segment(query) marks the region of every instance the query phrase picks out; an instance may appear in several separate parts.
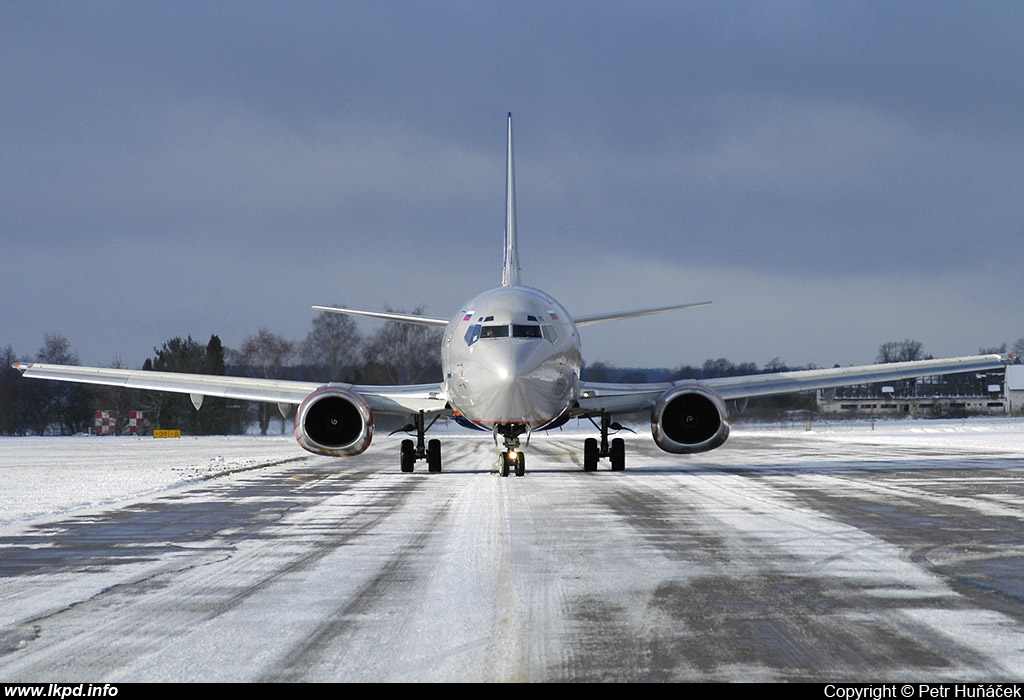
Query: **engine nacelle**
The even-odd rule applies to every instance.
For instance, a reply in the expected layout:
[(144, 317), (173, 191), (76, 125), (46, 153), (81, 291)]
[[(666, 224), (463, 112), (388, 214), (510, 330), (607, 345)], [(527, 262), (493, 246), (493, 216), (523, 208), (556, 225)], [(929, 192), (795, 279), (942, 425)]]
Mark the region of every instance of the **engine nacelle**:
[(652, 431), (655, 442), (662, 450), (677, 454), (697, 453), (712, 450), (722, 445), (729, 436), (728, 412), (724, 400), (712, 390), (704, 386), (681, 384), (667, 391), (660, 397), (652, 412)]
[(301, 447), (316, 454), (331, 456), (348, 456), (360, 454), (369, 446), (372, 438), (373, 426), (371, 410), (364, 400), (356, 393), (338, 386), (326, 385), (312, 392), (300, 405), (295, 418), (295, 437)]

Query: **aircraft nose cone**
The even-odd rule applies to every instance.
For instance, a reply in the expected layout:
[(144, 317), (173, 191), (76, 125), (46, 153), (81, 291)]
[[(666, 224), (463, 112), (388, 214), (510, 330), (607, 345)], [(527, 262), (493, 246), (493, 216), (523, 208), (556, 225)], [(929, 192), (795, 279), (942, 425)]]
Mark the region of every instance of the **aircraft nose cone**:
[(553, 372), (544, 360), (538, 362), (531, 354), (528, 346), (494, 348), (484, 356), (477, 354), (472, 368), (465, 371), (463, 379), (471, 389), (472, 404), (461, 409), (472, 420), (486, 423), (524, 423), (539, 424), (548, 422), (561, 413), (564, 408), (560, 403), (565, 393), (556, 388), (567, 384), (557, 371)]
[(478, 387), (481, 398), (487, 405), (487, 413), (493, 416), (492, 420), (501, 421), (527, 421), (536, 419), (537, 407), (533, 400), (539, 396), (535, 381), (529, 370), (520, 363), (510, 362), (497, 362), (491, 368), (489, 382), (486, 376)]

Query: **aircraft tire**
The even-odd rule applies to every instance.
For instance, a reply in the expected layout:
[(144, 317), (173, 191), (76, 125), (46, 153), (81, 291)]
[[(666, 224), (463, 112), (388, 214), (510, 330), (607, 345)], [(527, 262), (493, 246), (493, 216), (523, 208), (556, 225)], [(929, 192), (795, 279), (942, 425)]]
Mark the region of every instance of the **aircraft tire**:
[(525, 475), (525, 454), (521, 452), (518, 452), (515, 467), (515, 473), (517, 477), (521, 477)]
[(609, 456), (611, 464), (611, 471), (623, 471), (625, 468), (625, 446), (623, 438), (614, 438), (611, 443)]
[(414, 443), (410, 438), (402, 441), (401, 446), (400, 459), (401, 471), (404, 473), (410, 473), (414, 471), (415, 457)]
[(507, 453), (503, 452), (500, 457), (500, 473), (502, 477), (508, 477), (510, 468)]
[(597, 442), (596, 438), (587, 438), (584, 442), (584, 452), (583, 465), (584, 471), (596, 471), (598, 463), (599, 457)]
[(432, 439), (428, 443), (427, 455), (428, 471), (432, 473), (437, 473), (442, 471), (442, 457), (440, 440), (436, 439)]

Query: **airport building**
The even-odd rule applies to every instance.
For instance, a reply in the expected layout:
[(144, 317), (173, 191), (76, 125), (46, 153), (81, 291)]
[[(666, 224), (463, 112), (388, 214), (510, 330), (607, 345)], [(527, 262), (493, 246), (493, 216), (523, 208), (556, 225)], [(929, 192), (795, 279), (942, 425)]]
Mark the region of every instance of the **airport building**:
[(1010, 365), (1006, 367), (1005, 382), (1005, 395), (1007, 403), (1007, 412), (1013, 415), (1020, 415), (1024, 414), (1024, 365)]
[(883, 384), (858, 385), (818, 392), (816, 404), (821, 414), (832, 417), (875, 416), (895, 417), (910, 416), (925, 418), (960, 417), (970, 415), (996, 415), (1019, 414), (1024, 410), (1024, 365), (1011, 365), (1004, 371), (930, 377)]

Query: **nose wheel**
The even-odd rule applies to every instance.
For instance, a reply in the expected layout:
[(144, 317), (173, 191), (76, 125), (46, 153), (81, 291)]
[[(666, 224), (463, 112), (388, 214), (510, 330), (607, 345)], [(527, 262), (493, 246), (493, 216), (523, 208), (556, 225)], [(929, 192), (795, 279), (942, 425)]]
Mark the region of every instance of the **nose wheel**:
[(499, 472), (502, 477), (506, 477), (514, 472), (517, 477), (525, 476), (525, 455), (520, 449), (520, 435), (525, 433), (529, 444), (529, 427), (517, 423), (503, 426), (495, 426), (494, 433), (494, 439), (497, 444), (499, 434), (503, 437), (504, 449), (499, 456)]
[(513, 471), (517, 477), (521, 477), (525, 475), (525, 454), (514, 449), (510, 449), (502, 453), (500, 457), (500, 472), (502, 477), (507, 477)]

